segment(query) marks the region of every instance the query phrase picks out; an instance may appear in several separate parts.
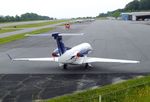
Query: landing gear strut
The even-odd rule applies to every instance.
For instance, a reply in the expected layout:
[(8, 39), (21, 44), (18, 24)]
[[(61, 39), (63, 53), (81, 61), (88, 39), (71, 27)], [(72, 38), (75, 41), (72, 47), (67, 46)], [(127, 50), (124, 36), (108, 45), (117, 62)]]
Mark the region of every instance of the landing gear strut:
[(64, 64), (63, 67), (63, 69), (67, 69), (67, 64)]
[(92, 67), (92, 65), (88, 63), (85, 63), (85, 68)]
[(88, 63), (85, 63), (85, 68), (88, 68)]

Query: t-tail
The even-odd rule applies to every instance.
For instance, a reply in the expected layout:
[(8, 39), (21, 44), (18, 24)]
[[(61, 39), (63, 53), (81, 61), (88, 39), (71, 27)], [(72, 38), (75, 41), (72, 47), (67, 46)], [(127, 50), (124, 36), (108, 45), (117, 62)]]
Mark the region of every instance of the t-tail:
[(58, 49), (60, 55), (62, 55), (66, 50), (65, 46), (62, 40), (62, 36), (58, 34), (60, 34), (61, 33), (56, 33), (58, 32), (54, 33), (53, 32), (52, 37), (56, 40)]
[(30, 34), (26, 34), (25, 36), (34, 36), (37, 37), (35, 36), (40, 37), (44, 36), (42, 37), (47, 36), (51, 36), (56, 40), (59, 53), (61, 56), (64, 52), (65, 53), (66, 50), (70, 48), (66, 47), (65, 46), (62, 40), (62, 36), (81, 36), (85, 34), (83, 33), (66, 33), (52, 32), (54, 33), (46, 34), (38, 34), (34, 35)]

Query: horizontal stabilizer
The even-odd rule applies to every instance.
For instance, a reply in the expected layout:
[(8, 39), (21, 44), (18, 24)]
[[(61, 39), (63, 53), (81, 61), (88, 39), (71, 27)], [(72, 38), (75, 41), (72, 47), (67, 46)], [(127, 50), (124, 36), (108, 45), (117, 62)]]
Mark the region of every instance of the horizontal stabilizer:
[(33, 37), (31, 36), (36, 37), (42, 37), (47, 36), (45, 37), (50, 36), (52, 35), (50, 34), (25, 34), (25, 36), (29, 36)]
[[(84, 35), (84, 33), (58, 33), (58, 36), (80, 36)], [(33, 36), (38, 37), (42, 37), (47, 36), (45, 37), (49, 36), (53, 36), (51, 35), (56, 33), (48, 33), (50, 34), (46, 33), (42, 33), (44, 34), (35, 34), (37, 35), (29, 34), (24, 35), (27, 36), (31, 36), (35, 37)]]
[(85, 34), (83, 33), (61, 33), (58, 35), (63, 36), (81, 36)]

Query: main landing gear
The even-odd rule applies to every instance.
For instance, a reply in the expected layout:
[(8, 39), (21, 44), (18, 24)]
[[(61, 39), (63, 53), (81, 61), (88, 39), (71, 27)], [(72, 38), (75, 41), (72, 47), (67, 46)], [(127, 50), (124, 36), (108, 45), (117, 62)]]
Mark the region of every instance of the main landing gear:
[(67, 66), (69, 65), (65, 64), (63, 65), (63, 69), (67, 69)]
[(85, 63), (85, 68), (92, 67), (92, 65), (88, 63)]
[[(84, 67), (87, 68), (91, 68), (93, 66), (91, 64), (87, 63), (86, 62)], [(66, 70), (68, 66), (67, 64), (63, 64), (63, 69), (65, 69)]]

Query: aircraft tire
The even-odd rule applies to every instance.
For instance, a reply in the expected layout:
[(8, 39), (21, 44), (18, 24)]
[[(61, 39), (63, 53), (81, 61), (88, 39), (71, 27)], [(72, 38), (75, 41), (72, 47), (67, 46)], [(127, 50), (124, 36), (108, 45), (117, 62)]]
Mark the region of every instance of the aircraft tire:
[(64, 64), (63, 67), (63, 69), (67, 69), (67, 64)]
[(89, 66), (89, 64), (87, 63), (85, 63), (85, 68), (88, 68)]

